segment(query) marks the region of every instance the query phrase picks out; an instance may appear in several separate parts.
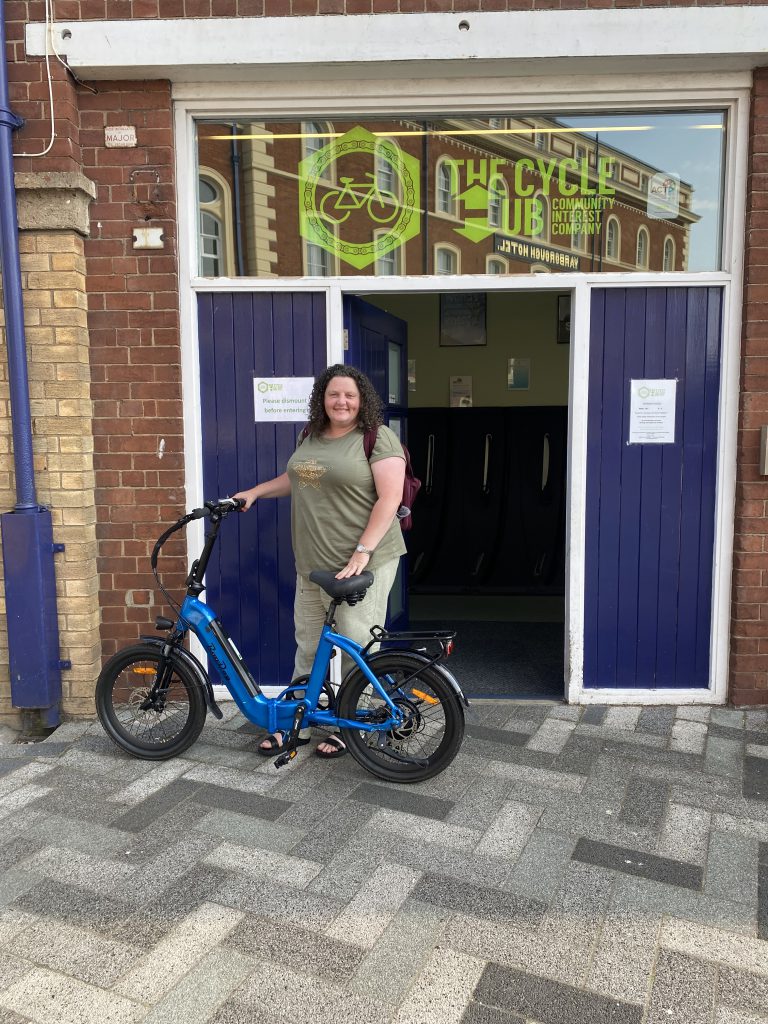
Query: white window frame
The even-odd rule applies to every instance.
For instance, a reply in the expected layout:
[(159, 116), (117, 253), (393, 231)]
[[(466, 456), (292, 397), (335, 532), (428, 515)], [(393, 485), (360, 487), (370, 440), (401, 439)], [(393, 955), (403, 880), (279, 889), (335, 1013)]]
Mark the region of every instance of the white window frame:
[[(436, 162), (434, 181), (434, 213), (440, 216), (456, 219), (458, 206), (455, 191), (456, 183), (458, 179), (454, 162), (450, 157), (442, 157)], [(443, 192), (441, 184), (441, 177), (444, 168), (448, 169), (451, 186), (451, 192), (446, 203), (446, 208), (442, 208), (442, 198)]]
[[(676, 259), (677, 245), (676, 247), (675, 239), (670, 235), (666, 235), (664, 240), (662, 252), (662, 272), (670, 272), (674, 271)], [(667, 269), (667, 255), (668, 245), (671, 249), (671, 267)]]
[[(380, 259), (378, 256), (374, 264), (374, 272), (377, 277), (403, 277), (406, 273), (406, 262), (405, 258), (406, 254), (406, 245), (400, 245), (391, 251), (386, 255), (394, 255), (395, 259), (395, 270), (393, 274), (382, 274), (380, 267)], [(373, 238), (376, 239), (389, 233), (387, 229), (376, 229), (373, 233)]]
[[(621, 226), (620, 222), (616, 216), (611, 215), (607, 218), (606, 225), (605, 258), (608, 262), (619, 264), (621, 261)], [(616, 232), (616, 252), (614, 256), (609, 252), (610, 236), (610, 227), (615, 224)]]
[[(494, 254), (489, 254), (486, 258), (486, 273), (496, 276), (500, 276), (508, 274), (508, 262), (504, 257)], [(496, 271), (490, 269), (492, 265), (497, 265), (500, 269)]]
[[(219, 191), (219, 200), (214, 204), (208, 204), (198, 203), (198, 210), (213, 207), (206, 211), (216, 216), (221, 225), (221, 259), (225, 273), (221, 276), (234, 275), (236, 269), (233, 233), (230, 226), (233, 225), (233, 207), (231, 189), (225, 178), (216, 170), (204, 165), (198, 168), (197, 178), (207, 178), (211, 180)], [(198, 247), (198, 266), (200, 254)]]
[(639, 270), (650, 270), (650, 234), (645, 226), (640, 226), (637, 231), (635, 243), (635, 263)]
[[(180, 263), (182, 366), (184, 395), (186, 484), (188, 503), (203, 501), (197, 345), (197, 291), (324, 292), (328, 300), (328, 361), (343, 361), (343, 295), (368, 292), (515, 291), (573, 292), (573, 339), (570, 347), (569, 404), (569, 451), (566, 592), (566, 696), (570, 702), (584, 704), (722, 704), (726, 700), (730, 635), (730, 584), (733, 548), (733, 508), (735, 495), (747, 151), (751, 75), (747, 72), (646, 75), (640, 85), (635, 74), (515, 79), (514, 92), (495, 80), (470, 75), (440, 80), (438, 102), (432, 80), (410, 78), (401, 90), (393, 89), (393, 77), (359, 79), (354, 97), (349, 96), (348, 82), (316, 78), (317, 71), (308, 68), (298, 90), (293, 82), (254, 78), (244, 83), (174, 83)], [(468, 113), (524, 110), (534, 112), (709, 109), (727, 110), (728, 130), (723, 188), (722, 270), (703, 273), (624, 272), (493, 275), (449, 278), (442, 276), (391, 278), (362, 275), (332, 279), (248, 278), (208, 280), (195, 277), (195, 234), (197, 198), (193, 117), (217, 118), (232, 114), (262, 118), (360, 115), (364, 118)], [(583, 658), (586, 459), (586, 411), (590, 296), (593, 288), (712, 285), (724, 291), (712, 616), (709, 690), (583, 689)], [(200, 523), (190, 526), (190, 552), (201, 545), (202, 529)], [(302, 19), (290, 19), (293, 38)]]
[[(459, 276), (461, 273), (461, 253), (457, 246), (445, 242), (435, 243), (433, 250), (433, 264), (435, 276), (442, 278), (453, 276)], [(439, 256), (439, 252), (445, 252), (450, 254), (454, 257), (455, 265), (455, 269), (449, 274), (440, 273), (437, 269)]]

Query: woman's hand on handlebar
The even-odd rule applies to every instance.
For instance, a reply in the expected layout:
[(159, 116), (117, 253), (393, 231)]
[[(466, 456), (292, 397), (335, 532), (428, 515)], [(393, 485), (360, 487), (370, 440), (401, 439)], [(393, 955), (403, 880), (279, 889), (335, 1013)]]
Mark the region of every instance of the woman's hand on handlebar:
[(231, 496), (233, 499), (237, 499), (243, 502), (239, 510), (242, 511), (246, 511), (250, 509), (257, 499), (256, 488), (253, 488), (248, 490), (237, 492)]

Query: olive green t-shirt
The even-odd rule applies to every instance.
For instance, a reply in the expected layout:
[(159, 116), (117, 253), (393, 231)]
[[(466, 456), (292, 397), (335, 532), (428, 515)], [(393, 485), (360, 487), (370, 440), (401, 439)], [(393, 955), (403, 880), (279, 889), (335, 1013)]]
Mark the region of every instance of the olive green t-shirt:
[[(403, 449), (395, 434), (386, 426), (380, 426), (370, 460), (366, 459), (362, 431), (358, 429), (335, 439), (310, 436), (305, 438), (288, 461), (287, 470), (291, 483), (292, 539), (297, 571), (304, 576), (317, 569), (337, 571), (347, 564), (367, 524), (377, 496), (371, 468), (372, 463), (391, 457), (404, 458)], [(376, 548), (367, 567), (374, 571), (377, 566), (403, 554), (406, 550), (398, 520), (394, 520)]]

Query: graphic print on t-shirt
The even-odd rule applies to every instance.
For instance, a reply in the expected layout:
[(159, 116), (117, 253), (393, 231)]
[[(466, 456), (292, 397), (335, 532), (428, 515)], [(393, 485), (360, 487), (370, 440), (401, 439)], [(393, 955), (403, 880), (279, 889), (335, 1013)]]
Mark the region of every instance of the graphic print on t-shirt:
[(300, 488), (310, 486), (316, 489), (320, 489), (320, 480), (327, 471), (328, 467), (323, 466), (318, 463), (316, 459), (308, 459), (302, 462), (295, 462), (292, 467), (299, 481)]

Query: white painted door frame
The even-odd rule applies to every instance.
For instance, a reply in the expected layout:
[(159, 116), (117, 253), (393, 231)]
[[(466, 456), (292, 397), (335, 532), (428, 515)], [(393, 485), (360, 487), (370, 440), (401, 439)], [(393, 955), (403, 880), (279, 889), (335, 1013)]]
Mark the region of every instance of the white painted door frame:
[[(313, 89), (291, 90), (278, 81), (248, 87), (248, 97), (232, 86), (216, 88), (216, 99), (197, 98), (206, 90), (181, 86), (175, 107), (180, 261), (181, 328), (187, 495), (189, 505), (203, 501), (197, 343), (196, 294), (201, 291), (313, 291), (327, 294), (328, 362), (343, 362), (343, 295), (360, 293), (474, 291), (572, 291), (573, 303), (569, 385), (569, 442), (566, 549), (566, 699), (572, 703), (649, 704), (724, 704), (727, 692), (740, 347), (744, 221), (749, 102), (744, 76), (731, 76), (728, 81), (704, 76), (692, 86), (692, 75), (675, 83), (669, 75), (657, 87), (638, 90), (636, 75), (630, 102), (628, 80), (617, 75), (594, 79), (588, 92), (557, 95), (557, 80), (550, 80), (547, 92), (538, 83), (525, 106), (526, 112), (621, 108), (686, 109), (709, 105), (727, 109), (729, 126), (724, 185), (723, 273), (638, 273), (493, 275), (386, 278), (375, 277), (202, 279), (196, 276), (197, 193), (194, 119), (239, 115), (296, 117), (317, 114), (369, 117), (423, 112), (425, 96), (434, 115), (440, 113), (432, 94), (434, 82), (409, 82), (411, 93), (392, 97), (392, 82), (367, 83), (359, 112), (333, 83), (319, 81)], [(717, 487), (709, 689), (584, 689), (583, 684), (584, 567), (586, 480), (586, 416), (590, 296), (592, 288), (719, 286), (724, 292), (722, 360), (718, 434)], [(505, 112), (519, 108), (527, 79), (501, 97), (488, 80), (464, 80), (442, 98), (445, 112)], [(203, 527), (192, 523), (188, 537), (190, 553), (200, 548)]]

